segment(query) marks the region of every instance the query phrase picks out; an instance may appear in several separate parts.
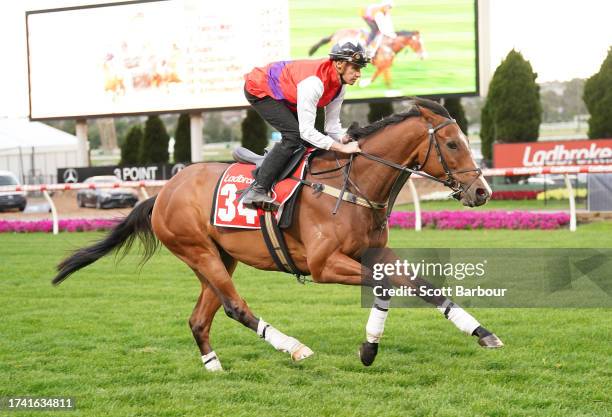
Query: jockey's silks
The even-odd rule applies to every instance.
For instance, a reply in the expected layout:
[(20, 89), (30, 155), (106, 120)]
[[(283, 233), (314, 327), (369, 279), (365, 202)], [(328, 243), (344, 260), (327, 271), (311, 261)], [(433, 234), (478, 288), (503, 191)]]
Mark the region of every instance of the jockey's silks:
[(316, 107), (326, 107), (341, 91), (342, 86), (339, 75), (330, 59), (320, 59), (318, 60), (306, 60), (282, 61), (271, 63), (264, 67), (256, 67), (249, 73), (245, 75), (245, 88), (251, 94), (260, 98), (268, 96), (278, 100), (286, 101), (294, 111), (297, 104), (297, 85), (306, 78), (315, 76), (323, 83), (323, 92)]

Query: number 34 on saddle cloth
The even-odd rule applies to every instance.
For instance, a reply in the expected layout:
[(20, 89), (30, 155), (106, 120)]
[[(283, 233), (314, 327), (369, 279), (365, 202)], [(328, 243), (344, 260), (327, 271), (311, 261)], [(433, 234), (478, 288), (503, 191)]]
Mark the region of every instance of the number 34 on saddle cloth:
[[(254, 164), (235, 163), (229, 166), (218, 182), (215, 192), (212, 214), (212, 221), (215, 226), (250, 229), (261, 229), (260, 221), (257, 211), (243, 206), (242, 201), (237, 201), (242, 191), (246, 190), (254, 181), (252, 173)], [(277, 221), (281, 218), (285, 204), (299, 188), (300, 182), (292, 178), (298, 178), (302, 179), (306, 169), (306, 162), (307, 158), (303, 158), (292, 174), (287, 178), (275, 184), (272, 190), (272, 195), (280, 208), (274, 213)]]

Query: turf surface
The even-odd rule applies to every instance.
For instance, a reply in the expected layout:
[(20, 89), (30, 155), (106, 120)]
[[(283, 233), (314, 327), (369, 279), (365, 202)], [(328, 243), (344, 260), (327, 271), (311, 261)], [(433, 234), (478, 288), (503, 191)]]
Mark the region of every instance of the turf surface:
[[(359, 308), (359, 291), (355, 288), (295, 283), (288, 275), (264, 273), (241, 265), (234, 276), (237, 287), (254, 311), (280, 329), (308, 344), (316, 355), (297, 365), (220, 312), (213, 327), (212, 342), (226, 370), (223, 374), (206, 374), (186, 322), (198, 295), (199, 284), (187, 268), (164, 249), (139, 271), (137, 253), (131, 254), (116, 267), (112, 258), (105, 259), (76, 274), (57, 289), (50, 286), (53, 268), (66, 252), (101, 236), (95, 233), (72, 233), (55, 237), (44, 234), (0, 234), (0, 397), (20, 395), (75, 397), (78, 410), (64, 415), (87, 416), (329, 416), (398, 415), (423, 416), (610, 416), (610, 311), (605, 309), (473, 309), (474, 315), (504, 340), (506, 348), (490, 352), (478, 347), (474, 339), (461, 334), (433, 309), (395, 309), (390, 313), (377, 362), (370, 368), (362, 367), (355, 352), (363, 339), (368, 310)], [(392, 231), (391, 245), (400, 247), (612, 247), (612, 223), (595, 223), (581, 226), (575, 234), (568, 231)], [(54, 414), (49, 412), (10, 412), (11, 416)]]

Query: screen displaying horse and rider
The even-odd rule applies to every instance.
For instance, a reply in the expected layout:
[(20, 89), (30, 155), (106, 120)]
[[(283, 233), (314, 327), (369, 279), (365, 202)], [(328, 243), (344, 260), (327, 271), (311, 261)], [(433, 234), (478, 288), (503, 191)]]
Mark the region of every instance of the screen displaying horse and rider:
[(433, 2), (426, 0), (365, 0), (358, 2), (351, 0), (337, 0), (332, 2), (301, 0), (289, 0), (290, 24), (291, 59), (326, 56), (329, 47), (343, 39), (357, 39), (365, 46), (372, 59), (372, 65), (364, 70), (358, 87), (347, 93), (347, 99), (356, 99), (420, 95), (465, 94), (476, 93), (478, 72), (477, 64), (476, 5), (473, 0), (446, 0)]

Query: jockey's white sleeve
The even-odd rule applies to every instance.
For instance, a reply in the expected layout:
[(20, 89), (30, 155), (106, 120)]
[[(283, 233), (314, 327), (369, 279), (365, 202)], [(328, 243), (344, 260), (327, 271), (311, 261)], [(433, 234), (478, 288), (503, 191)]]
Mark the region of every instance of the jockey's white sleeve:
[(311, 76), (301, 81), (297, 84), (297, 109), (300, 135), (302, 139), (310, 143), (318, 148), (329, 149), (335, 140), (332, 137), (324, 135), (315, 128), (316, 113), (317, 105), (323, 93), (323, 83), (317, 76)]
[(386, 14), (379, 11), (375, 16), (375, 20), (381, 33), (386, 36), (391, 38), (395, 38), (397, 36), (394, 30), (393, 23), (390, 14)]
[(345, 92), (345, 86), (343, 85), (340, 92), (338, 96), (328, 104), (325, 108), (325, 132), (336, 141), (340, 141), (345, 134), (347, 129), (342, 128), (340, 120), (340, 116), (341, 106), (344, 98)]

